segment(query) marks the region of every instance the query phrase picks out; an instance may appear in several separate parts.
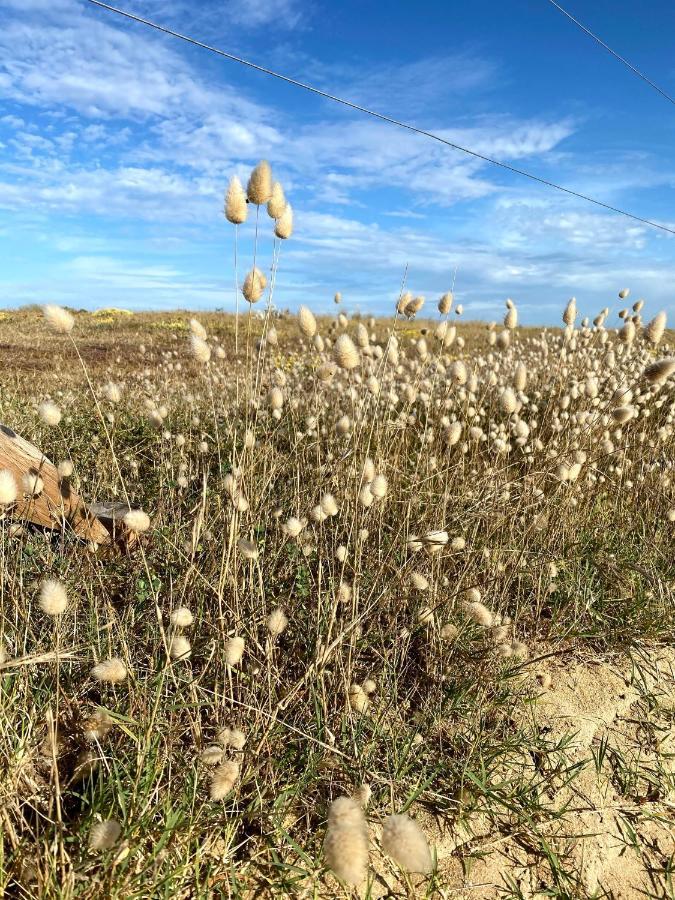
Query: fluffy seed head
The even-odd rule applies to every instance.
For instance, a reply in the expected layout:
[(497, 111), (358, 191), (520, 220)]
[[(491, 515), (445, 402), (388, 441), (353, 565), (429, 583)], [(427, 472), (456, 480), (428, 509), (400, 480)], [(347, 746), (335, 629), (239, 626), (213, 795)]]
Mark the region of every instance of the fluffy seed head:
[(46, 615), (54, 617), (62, 614), (68, 606), (68, 599), (65, 587), (58, 579), (46, 579), (41, 584), (39, 596), (39, 606)]
[(228, 666), (233, 667), (238, 665), (241, 661), (243, 656), (245, 644), (244, 639), (239, 636), (234, 636), (226, 642), (224, 650), (225, 661)]
[(422, 873), (426, 874), (432, 871), (433, 866), (431, 853), (425, 835), (417, 822), (406, 815), (392, 815), (385, 820), (382, 836), (382, 848), (400, 867), (409, 872)]
[(619, 331), (619, 339), (625, 344), (630, 344), (634, 341), (636, 334), (636, 327), (631, 318), (625, 321), (623, 326)]
[(622, 424), (634, 417), (636, 410), (631, 406), (623, 406), (612, 409), (611, 414), (615, 422)]
[(370, 339), (367, 327), (361, 322), (357, 324), (355, 337), (357, 346), (363, 350), (364, 349), (368, 348)]
[(416, 296), (406, 302), (403, 311), (404, 315), (408, 318), (413, 318), (422, 309), (425, 302), (425, 296)]
[(370, 490), (373, 496), (377, 499), (382, 499), (386, 496), (388, 489), (388, 481), (385, 475), (381, 474), (377, 474), (370, 484)]
[(123, 682), (127, 676), (127, 669), (123, 660), (117, 657), (101, 661), (91, 671), (91, 676), (97, 681), (114, 684)]
[(31, 471), (22, 475), (22, 491), (29, 496), (34, 497), (38, 496), (42, 493), (44, 486), (43, 480), (36, 471)]
[(279, 387), (274, 387), (269, 391), (268, 398), (268, 404), (273, 411), (281, 411), (284, 404), (284, 398), (283, 393)]
[(267, 204), (267, 211), (269, 216), (275, 220), (280, 218), (286, 207), (286, 200), (281, 182), (275, 181), (272, 186), (271, 194)]
[(38, 413), (41, 420), (47, 425), (51, 427), (57, 426), (61, 420), (62, 416), (61, 412), (58, 406), (50, 401), (42, 401), (38, 408)]
[(349, 434), (351, 427), (351, 421), (347, 415), (342, 415), (338, 420), (336, 424), (336, 430), (339, 435), (344, 437)]
[(447, 531), (441, 530), (434, 531), (431, 531), (426, 533), (423, 538), (424, 543), (429, 547), (436, 547), (441, 548), (448, 543), (449, 537)]
[(269, 633), (272, 637), (276, 637), (283, 633), (288, 624), (288, 619), (282, 607), (276, 607), (270, 614), (267, 620), (267, 628)]
[(0, 470), (0, 506), (9, 506), (15, 503), (18, 495), (18, 488), (13, 473), (6, 469)]
[(421, 573), (417, 572), (413, 572), (410, 576), (410, 583), (413, 589), (420, 591), (428, 590), (429, 586), (429, 582), (427, 578)]
[(247, 186), (247, 195), (249, 202), (258, 205), (266, 204), (272, 195), (272, 173), (269, 163), (265, 160), (261, 160), (252, 171)]
[(142, 533), (148, 530), (150, 526), (150, 518), (143, 510), (137, 509), (127, 511), (123, 518), (123, 522), (128, 529), (136, 533)]
[(190, 349), (193, 356), (197, 361), (204, 364), (208, 363), (211, 357), (211, 350), (208, 344), (199, 335), (192, 333), (190, 336)]
[(341, 581), (339, 585), (338, 590), (336, 596), (337, 602), (342, 603), (346, 603), (350, 601), (352, 597), (353, 592), (352, 587), (349, 583), (345, 581)]
[(121, 825), (115, 819), (109, 819), (95, 824), (90, 831), (89, 840), (89, 848), (94, 851), (107, 850), (112, 848), (118, 840), (122, 831)]
[(376, 376), (372, 375), (367, 378), (366, 384), (368, 389), (373, 396), (378, 396), (380, 392), (380, 384)]
[(359, 353), (351, 338), (348, 334), (341, 334), (337, 339), (334, 346), (334, 358), (339, 367), (345, 370), (351, 370), (359, 366), (360, 360)]
[(514, 385), (517, 391), (522, 391), (525, 389), (527, 382), (527, 369), (524, 363), (520, 362), (517, 367), (514, 376)]
[(465, 363), (460, 359), (454, 361), (450, 369), (450, 375), (454, 383), (459, 386), (466, 384), (468, 377), (468, 372)]
[(649, 342), (656, 346), (661, 340), (663, 336), (667, 322), (667, 316), (665, 311), (660, 311), (647, 325), (644, 330), (645, 336)]
[(675, 372), (675, 357), (671, 357), (662, 359), (651, 364), (646, 367), (643, 374), (647, 381), (653, 384), (663, 382)]
[(210, 786), (210, 800), (217, 801), (224, 799), (234, 787), (238, 780), (240, 771), (239, 763), (234, 760), (227, 760), (218, 766), (211, 777)]
[(316, 371), (317, 378), (324, 384), (326, 384), (332, 380), (336, 373), (337, 369), (335, 363), (329, 361), (329, 362), (322, 364)]
[(366, 457), (363, 467), (362, 476), (362, 483), (369, 484), (374, 480), (375, 476), (375, 465), (373, 461), (370, 457)]
[(438, 310), (441, 315), (446, 315), (450, 312), (453, 300), (453, 296), (452, 292), (447, 292), (441, 296), (438, 302)]
[(112, 729), (114, 724), (112, 718), (103, 710), (96, 710), (83, 722), (84, 737), (92, 743), (103, 740)]
[(338, 505), (334, 496), (330, 493), (325, 493), (322, 497), (320, 503), (321, 508), (325, 514), (327, 516), (331, 517), (337, 515), (338, 511)]
[(207, 332), (203, 325), (195, 318), (191, 318), (188, 323), (191, 333), (195, 335), (203, 340), (207, 340)]
[(188, 639), (182, 635), (176, 634), (171, 637), (169, 644), (169, 654), (171, 658), (175, 660), (180, 659), (188, 659), (191, 653), (191, 645)]
[(242, 750), (246, 742), (246, 734), (240, 729), (227, 726), (219, 730), (217, 734), (216, 739), (220, 745), (226, 748), (232, 748), (236, 750)]
[(48, 304), (42, 307), (43, 315), (48, 325), (53, 332), (61, 334), (67, 334), (71, 332), (75, 323), (74, 317), (64, 308), (56, 305)]
[(363, 713), (366, 711), (369, 702), (367, 693), (360, 684), (354, 683), (349, 688), (348, 696), (350, 706), (356, 713)]
[(309, 339), (313, 338), (317, 331), (317, 323), (314, 315), (309, 308), (303, 305), (298, 309), (298, 323), (301, 331), (304, 336)]
[(515, 393), (511, 388), (506, 388), (501, 392), (499, 400), (502, 410), (508, 415), (512, 414), (516, 410), (518, 403)]
[(514, 641), (511, 646), (511, 655), (517, 659), (522, 660), (526, 660), (529, 656), (529, 649), (526, 644), (520, 641)]
[(493, 623), (493, 614), (485, 605), (477, 601), (463, 602), (463, 609), (468, 618), (478, 625), (485, 627), (490, 627)]
[(423, 625), (428, 625), (434, 623), (434, 614), (432, 609), (428, 606), (423, 606), (419, 611), (417, 617), (419, 623)]
[(241, 224), (245, 222), (248, 214), (248, 207), (246, 201), (246, 195), (238, 177), (233, 176), (229, 183), (225, 197), (224, 213), (228, 221), (236, 225)]
[(287, 203), (282, 215), (276, 220), (274, 232), (277, 238), (283, 240), (287, 240), (292, 236), (293, 228), (293, 210), (291, 204)]
[(572, 297), (565, 308), (563, 315), (563, 320), (564, 324), (571, 328), (573, 327), (577, 316), (576, 298)]
[(266, 278), (262, 272), (256, 267), (247, 273), (244, 280), (242, 288), (242, 293), (245, 299), (250, 303), (255, 303), (261, 298), (266, 286)]
[(517, 310), (514, 305), (507, 309), (504, 320), (504, 326), (506, 329), (513, 330), (517, 327), (518, 317)]
[(188, 606), (178, 606), (172, 610), (169, 619), (174, 628), (189, 628), (195, 620), (195, 618), (187, 607)]
[(297, 537), (302, 531), (304, 527), (303, 521), (296, 517), (289, 517), (282, 526), (282, 529), (286, 535), (292, 538)]
[(325, 521), (328, 517), (326, 513), (323, 510), (320, 504), (315, 505), (310, 512), (310, 517), (314, 522), (319, 523)]
[(121, 387), (113, 382), (108, 382), (103, 389), (103, 397), (111, 403), (115, 404), (119, 403), (122, 397)]
[(240, 538), (237, 543), (239, 551), (244, 558), (248, 560), (255, 560), (258, 558), (259, 552), (257, 545), (253, 542), (244, 538)]
[(450, 423), (446, 429), (444, 434), (446, 443), (449, 446), (453, 446), (457, 444), (461, 438), (462, 428), (461, 422), (455, 421)]
[(324, 856), (327, 864), (339, 879), (349, 885), (355, 886), (361, 884), (366, 877), (368, 865), (368, 834), (366, 822), (361, 806), (353, 797), (339, 797), (332, 803), (328, 816), (328, 824), (324, 844)]
[(222, 762), (224, 754), (223, 746), (214, 744), (206, 747), (201, 753), (199, 757), (200, 761), (206, 765), (212, 766), (217, 765)]
[(507, 349), (510, 345), (511, 341), (511, 333), (508, 329), (504, 329), (497, 335), (496, 343), (499, 348), (503, 350)]

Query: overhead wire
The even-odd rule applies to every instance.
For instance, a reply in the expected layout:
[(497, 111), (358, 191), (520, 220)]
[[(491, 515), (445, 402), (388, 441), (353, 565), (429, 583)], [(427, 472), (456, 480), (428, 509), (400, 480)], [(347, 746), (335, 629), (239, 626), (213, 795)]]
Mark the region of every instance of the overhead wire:
[(418, 127), (385, 114), (373, 110), (349, 100), (330, 93), (308, 83), (299, 80), (191, 37), (175, 30), (99, 0), (86, 0), (91, 4), (207, 51), (232, 61), (328, 100), (376, 119), (435, 141), (452, 149), (527, 179), (646, 225), (674, 235), (675, 229), (609, 204), (534, 174), (458, 144), (438, 134)]
[(675, 99), (660, 87), (635, 66), (611, 47), (558, 3), (557, 0), (547, 0), (574, 24), (594, 40), (603, 48), (632, 72), (640, 78), (672, 104), (675, 105)]

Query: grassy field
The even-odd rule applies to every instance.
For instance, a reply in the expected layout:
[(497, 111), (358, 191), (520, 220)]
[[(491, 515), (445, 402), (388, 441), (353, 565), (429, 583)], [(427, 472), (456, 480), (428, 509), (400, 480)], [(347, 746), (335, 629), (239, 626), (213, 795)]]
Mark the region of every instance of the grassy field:
[[(508, 309), (506, 327), (467, 323), (429, 302), (417, 318), (240, 317), (236, 343), (234, 316), (171, 314), (76, 313), (72, 330), (54, 334), (38, 309), (0, 313), (0, 419), (56, 462), (73, 461), (72, 482), (87, 502), (117, 499), (150, 516), (128, 524), (142, 533), (128, 548), (92, 547), (61, 526), (49, 532), (18, 520), (7, 503), (2, 517), (0, 634), (1, 892), (16, 898), (399, 897), (673, 897), (675, 874), (675, 711), (673, 617), (675, 590), (675, 376), (644, 369), (674, 355), (672, 336), (629, 307), (620, 330), (573, 320), (566, 329), (519, 329)], [(425, 838), (407, 821), (392, 838), (391, 814), (410, 816)], [(326, 831), (330, 805), (339, 797), (353, 798), (340, 819), (338, 803)], [(44, 589), (45, 578), (59, 581), (68, 597), (62, 612), (57, 588)]]

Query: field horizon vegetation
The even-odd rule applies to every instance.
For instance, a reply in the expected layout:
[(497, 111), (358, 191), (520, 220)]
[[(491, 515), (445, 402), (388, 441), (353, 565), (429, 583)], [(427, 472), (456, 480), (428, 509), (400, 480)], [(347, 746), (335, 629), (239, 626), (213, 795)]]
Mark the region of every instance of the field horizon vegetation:
[[(79, 539), (55, 511), (54, 528), (38, 527), (16, 512), (45, 490), (41, 478), (0, 472), (1, 583), (0, 672), (1, 893), (16, 898), (322, 897), (672, 898), (675, 870), (675, 706), (673, 604), (675, 597), (675, 339), (664, 314), (617, 285), (619, 325), (608, 326), (608, 311), (562, 307), (560, 328), (520, 327), (516, 301), (507, 300), (500, 323), (467, 322), (451, 291), (431, 299), (393, 288), (391, 317), (352, 316), (338, 293), (333, 316), (274, 310), (274, 286), (292, 230), (292, 209), (263, 162), (244, 188), (233, 178), (225, 198), (241, 313), (74, 311), (50, 305), (0, 312), (0, 421), (44, 452), (87, 503), (119, 502), (118, 544), (98, 546)], [(237, 254), (240, 228), (254, 234), (252, 259)]]

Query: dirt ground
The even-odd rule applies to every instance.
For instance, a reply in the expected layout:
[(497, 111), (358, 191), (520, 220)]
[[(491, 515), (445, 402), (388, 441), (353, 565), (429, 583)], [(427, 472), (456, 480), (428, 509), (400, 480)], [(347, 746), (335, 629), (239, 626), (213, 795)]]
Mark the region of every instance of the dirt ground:
[[(579, 661), (570, 666), (548, 665), (552, 683), (522, 714), (557, 742), (567, 737), (565, 774), (559, 789), (543, 798), (552, 815), (515, 832), (505, 815), (501, 829), (496, 830), (493, 819), (479, 811), (443, 831), (431, 817), (420, 811), (416, 814), (437, 854), (439, 882), (436, 896), (482, 900), (506, 896), (536, 900), (550, 896), (610, 898), (614, 900), (643, 897), (668, 898), (675, 896), (673, 877), (675, 858), (675, 652), (671, 649), (655, 649), (647, 651), (637, 666), (633, 661)], [(393, 866), (380, 856), (372, 861), (378, 876), (369, 897), (429, 896), (429, 888), (420, 882), (402, 885)], [(504, 771), (504, 778), (518, 773)]]

